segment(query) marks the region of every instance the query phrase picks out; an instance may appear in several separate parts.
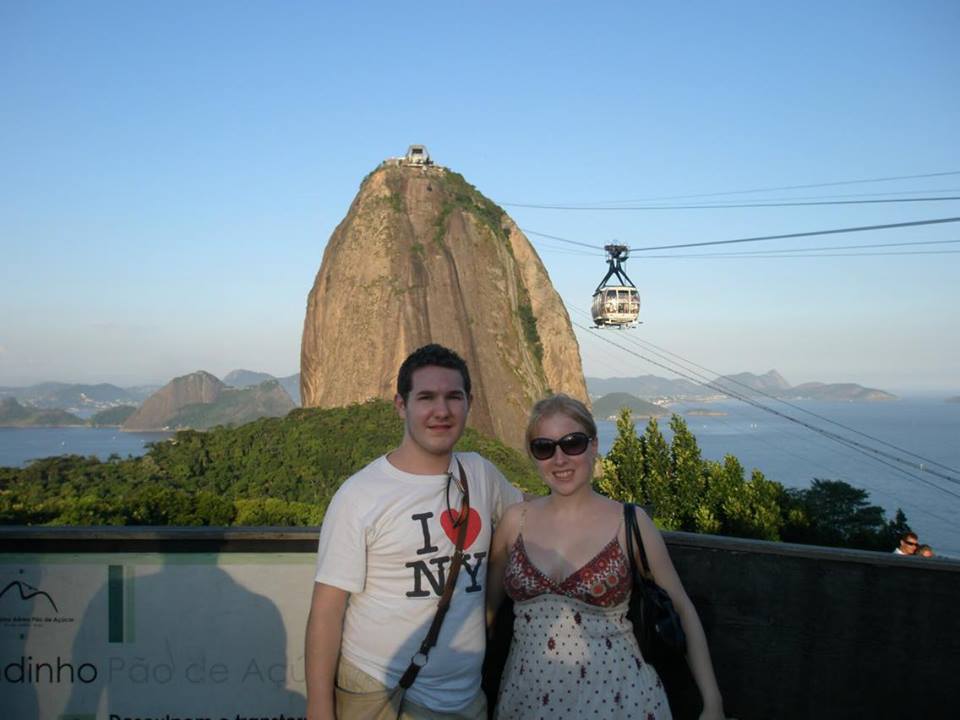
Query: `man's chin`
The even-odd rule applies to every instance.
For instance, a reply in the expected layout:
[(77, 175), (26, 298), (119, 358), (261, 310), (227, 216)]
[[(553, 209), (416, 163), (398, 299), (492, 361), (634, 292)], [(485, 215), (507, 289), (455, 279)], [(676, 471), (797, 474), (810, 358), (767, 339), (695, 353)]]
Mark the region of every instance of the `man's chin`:
[(422, 448), (428, 452), (435, 455), (445, 455), (451, 453), (459, 437), (452, 429), (451, 431), (441, 434), (434, 434), (433, 436), (426, 438), (420, 443)]

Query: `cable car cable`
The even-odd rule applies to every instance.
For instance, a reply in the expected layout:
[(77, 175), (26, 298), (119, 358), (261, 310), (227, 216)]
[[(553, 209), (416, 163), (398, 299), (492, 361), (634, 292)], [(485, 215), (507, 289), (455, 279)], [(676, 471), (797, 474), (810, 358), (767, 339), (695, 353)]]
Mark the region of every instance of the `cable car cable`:
[(809, 189), (823, 187), (834, 187), (846, 185), (862, 184), (903, 180), (920, 179), (960, 175), (960, 170), (912, 175), (883, 177), (863, 179), (783, 186), (705, 193), (644, 198), (631, 200), (607, 201), (611, 203), (631, 203), (716, 197), (728, 195), (748, 194), (786, 190)]
[(576, 211), (663, 211), (717, 209), (772, 208), (818, 206), (884, 204), (925, 202), (948, 201), (960, 200), (960, 196), (947, 196), (944, 197), (896, 198), (852, 200), (790, 201), (751, 203), (686, 205), (627, 205), (617, 206), (525, 204), (519, 203), (501, 203), (505, 206), (530, 209)]
[[(741, 257), (745, 258), (782, 257), (786, 258), (849, 257), (927, 254), (956, 254), (956, 251), (905, 252), (897, 253), (866, 253), (822, 254), (822, 251), (850, 249), (892, 247), (906, 247), (926, 245), (959, 244), (960, 240), (919, 241), (891, 243), (877, 243), (857, 245), (824, 246), (809, 248), (791, 248), (718, 253), (645, 255), (643, 259), (672, 259), (681, 258), (700, 259)], [(538, 251), (545, 252), (599, 257), (599, 253), (594, 253), (538, 244)], [(791, 252), (802, 252), (806, 254), (790, 255)]]
[(644, 256), (644, 260), (653, 259), (734, 259), (748, 260), (759, 259), (804, 258), (854, 257), (918, 256), (929, 255), (959, 254), (960, 251), (952, 250), (941, 250), (939, 251), (911, 251), (889, 252), (843, 253), (823, 253), (768, 255), (764, 254), (751, 255), (751, 254), (742, 255), (719, 253), (710, 254), (668, 255), (656, 255)]
[[(758, 250), (724, 253), (723, 256), (748, 255), (764, 253), (769, 254), (784, 253), (796, 251), (810, 252), (817, 251), (870, 248), (903, 247), (926, 245), (959, 244), (960, 239), (947, 240), (917, 241), (889, 243), (875, 243), (856, 245), (824, 246), (808, 248), (790, 248)], [(694, 257), (694, 255), (678, 255), (678, 257)], [(710, 257), (710, 255), (703, 255), (699, 257)]]
[(960, 222), (960, 217), (945, 218), (897, 223), (891, 223), (868, 226), (861, 226), (835, 229), (743, 238), (721, 241), (712, 241), (637, 248), (630, 248), (630, 252), (643, 252), (653, 250), (672, 249), (688, 247), (697, 247), (715, 245), (722, 245), (783, 239), (876, 230), (880, 230)]
[[(866, 456), (886, 466), (891, 469), (900, 473), (911, 479), (917, 479), (923, 481), (923, 478), (919, 478), (911, 473), (905, 471), (901, 468), (891, 464), (873, 456), (867, 455)], [(875, 489), (870, 491), (879, 494), (884, 495), (902, 505), (910, 505), (911, 503), (908, 498), (899, 497), (887, 490), (873, 488)], [(913, 510), (922, 514), (932, 517), (945, 523), (951, 523), (954, 521), (934, 513), (923, 507), (919, 506), (914, 506)], [(933, 483), (927, 483), (935, 488), (952, 495), (950, 491)], [(800, 457), (806, 461), (824, 467), (821, 462)], [(682, 376), (684, 374), (679, 372), (672, 368), (661, 366), (669, 371)], [(704, 383), (698, 381), (698, 380), (687, 377), (688, 380), (703, 385)], [(851, 447), (842, 443), (840, 444), (845, 447), (856, 450), (856, 448)], [(741, 399), (731, 392), (731, 396), (735, 399)], [(587, 314), (583, 311), (578, 309), (577, 311), (581, 314)], [(824, 468), (831, 472), (834, 472), (828, 468)], [(788, 452), (788, 454), (792, 454), (796, 455), (797, 454)], [(783, 448), (779, 448), (783, 451)], [(861, 452), (860, 454), (866, 454)], [(769, 444), (769, 442), (765, 441)]]
[[(877, 230), (881, 230), (960, 222), (960, 217), (943, 218), (876, 225), (803, 232), (715, 241), (708, 241), (697, 243), (687, 243), (657, 246), (629, 248), (630, 252), (643, 252), (658, 250), (731, 244), (774, 240)], [(586, 243), (528, 229), (522, 227), (520, 231), (527, 235), (531, 235), (596, 250), (603, 250), (604, 246)]]
[[(949, 466), (927, 457), (918, 454), (889, 442), (856, 429), (778, 397), (758, 388), (754, 388), (733, 378), (724, 376), (713, 370), (656, 345), (649, 341), (633, 337), (625, 339), (636, 344), (653, 348), (662, 357), (661, 353), (665, 353), (683, 362), (713, 375), (720, 382), (731, 383), (781, 403), (789, 407), (863, 437), (902, 453), (913, 457), (928, 465), (933, 465), (960, 476), (960, 470)], [(574, 308), (579, 314), (586, 314), (582, 309)]]
[[(670, 367), (622, 346), (603, 336), (597, 335), (604, 341), (645, 361), (679, 375), (691, 381), (722, 393), (755, 407), (802, 426), (827, 438), (831, 439), (881, 463), (889, 466), (912, 478), (960, 499), (960, 495), (905, 470), (882, 459), (883, 457), (914, 467), (911, 462), (843, 436), (816, 426), (758, 402), (748, 397), (718, 386), (709, 381), (694, 377), (687, 373), (700, 374), (688, 369), (684, 372)], [(960, 479), (926, 468), (924, 471), (953, 483), (960, 485)], [(586, 331), (592, 330), (577, 323), (572, 324)]]
[[(935, 465), (953, 473), (959, 473), (956, 469), (869, 435), (861, 432), (813, 412), (769, 394), (762, 390), (754, 388), (731, 378), (719, 377), (715, 380), (710, 380), (705, 376), (694, 370), (683, 368), (700, 378), (700, 380), (692, 380), (710, 388), (731, 396), (737, 399), (743, 400), (745, 396), (716, 384), (718, 380), (722, 382), (730, 382), (741, 386), (751, 391), (782, 403), (792, 408), (808, 414), (901, 452), (915, 457), (928, 465)], [(896, 456), (873, 448), (868, 448), (872, 452), (881, 454), (893, 460), (914, 468), (914, 463)], [(921, 466), (917, 468), (956, 483), (960, 484), (960, 480)], [(679, 357), (683, 362), (700, 368), (717, 376), (716, 372)], [(776, 413), (775, 410), (757, 404), (755, 406)], [(654, 353), (669, 362), (671, 361), (661, 354), (655, 351)], [(629, 341), (643, 342), (638, 339), (628, 338)], [(669, 355), (675, 355), (665, 350)], [(755, 404), (751, 400), (749, 404)]]

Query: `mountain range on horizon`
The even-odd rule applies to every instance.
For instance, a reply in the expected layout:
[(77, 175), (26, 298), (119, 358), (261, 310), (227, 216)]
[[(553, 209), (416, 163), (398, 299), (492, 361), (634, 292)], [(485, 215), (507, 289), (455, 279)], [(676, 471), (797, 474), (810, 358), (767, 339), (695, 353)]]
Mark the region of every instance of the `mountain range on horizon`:
[[(160, 390), (162, 386), (144, 386), (122, 387), (110, 383), (88, 384), (49, 381), (22, 387), (0, 386), (0, 399), (13, 398), (23, 405), (38, 410), (61, 410), (84, 418), (111, 408), (126, 406), (139, 407), (150, 396)], [(754, 396), (768, 394), (785, 399), (806, 399), (865, 402), (897, 399), (896, 395), (883, 390), (852, 383), (808, 382), (793, 386), (775, 369), (761, 375), (748, 372), (716, 377), (710, 384), (719, 388), (726, 387), (733, 393)], [(660, 399), (701, 400), (727, 394), (684, 379), (672, 379), (654, 375), (637, 376), (604, 378), (586, 377), (587, 390), (593, 400), (612, 393), (626, 393), (644, 400)], [(300, 373), (279, 377), (264, 372), (236, 368), (218, 380), (225, 386), (240, 390), (253, 387), (275, 379), (287, 394), (294, 406), (299, 406)]]
[(867, 387), (854, 383), (836, 383), (808, 382), (793, 386), (777, 370), (771, 370), (761, 375), (749, 372), (718, 376), (708, 383), (710, 387), (684, 379), (671, 379), (653, 375), (605, 378), (586, 377), (587, 387), (592, 398), (619, 392), (645, 399), (703, 400), (711, 398), (738, 396), (756, 397), (762, 395), (768, 395), (784, 399), (808, 399), (830, 401), (870, 402), (896, 400), (897, 396), (883, 390)]
[[(163, 385), (143, 385), (124, 387), (111, 383), (71, 383), (52, 381), (46, 381), (26, 386), (0, 386), (0, 400), (12, 397), (23, 405), (43, 410), (63, 410), (85, 416), (98, 411), (120, 406), (139, 406), (149, 397), (160, 389)], [(299, 407), (299, 373), (283, 377), (277, 377), (268, 373), (237, 369), (226, 374), (222, 380), (225, 385), (239, 389), (255, 386), (269, 380), (277, 380), (288, 394), (295, 405)]]

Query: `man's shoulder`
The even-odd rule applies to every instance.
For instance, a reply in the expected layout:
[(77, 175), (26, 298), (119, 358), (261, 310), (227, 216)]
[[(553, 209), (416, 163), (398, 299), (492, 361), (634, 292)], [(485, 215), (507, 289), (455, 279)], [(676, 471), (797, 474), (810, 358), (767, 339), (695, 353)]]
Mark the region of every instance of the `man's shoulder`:
[(344, 494), (368, 492), (369, 486), (373, 483), (383, 481), (387, 479), (385, 464), (385, 455), (375, 459), (346, 479), (340, 486), (337, 491), (338, 494), (342, 493)]
[(481, 482), (486, 496), (495, 502), (505, 501), (505, 504), (511, 504), (522, 499), (522, 494), (504, 475), (493, 463), (478, 453), (474, 452), (457, 453), (457, 458), (461, 460), (469, 477), (476, 478)]
[(475, 451), (469, 452), (457, 452), (455, 456), (464, 466), (465, 470), (481, 474), (489, 479), (498, 479), (503, 477), (501, 471), (490, 461)]

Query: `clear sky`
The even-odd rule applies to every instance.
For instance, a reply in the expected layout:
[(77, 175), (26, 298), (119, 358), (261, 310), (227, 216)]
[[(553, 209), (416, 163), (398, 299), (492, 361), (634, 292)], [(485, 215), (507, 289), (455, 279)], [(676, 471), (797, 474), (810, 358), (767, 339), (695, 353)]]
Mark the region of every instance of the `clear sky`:
[[(437, 162), (457, 170), (489, 197), (501, 203), (591, 205), (788, 186), (960, 171), (960, 3), (945, 2), (517, 3), (36, 2), (4, 0), (0, 13), (0, 386), (42, 381), (156, 383), (202, 368), (220, 376), (238, 367), (284, 375), (297, 371), (305, 303), (326, 242), (370, 169), (414, 143), (425, 143)], [(948, 244), (871, 250), (914, 254), (809, 258), (677, 258), (681, 251), (634, 253), (626, 267), (642, 294), (644, 326), (619, 336), (647, 340), (719, 372), (779, 370), (790, 381), (854, 381), (888, 390), (960, 390), (960, 254), (915, 254), (960, 249)], [(766, 208), (608, 211), (558, 211), (505, 206), (522, 228), (598, 246), (615, 239), (634, 248), (960, 216), (960, 201)], [(672, 204), (817, 198), (960, 195), (960, 173), (928, 178), (673, 200)], [(602, 254), (530, 235), (574, 321), (584, 324), (591, 293), (606, 269)], [(699, 250), (720, 252), (960, 239), (960, 222), (940, 225)], [(580, 331), (585, 372), (595, 376), (669, 374)]]

